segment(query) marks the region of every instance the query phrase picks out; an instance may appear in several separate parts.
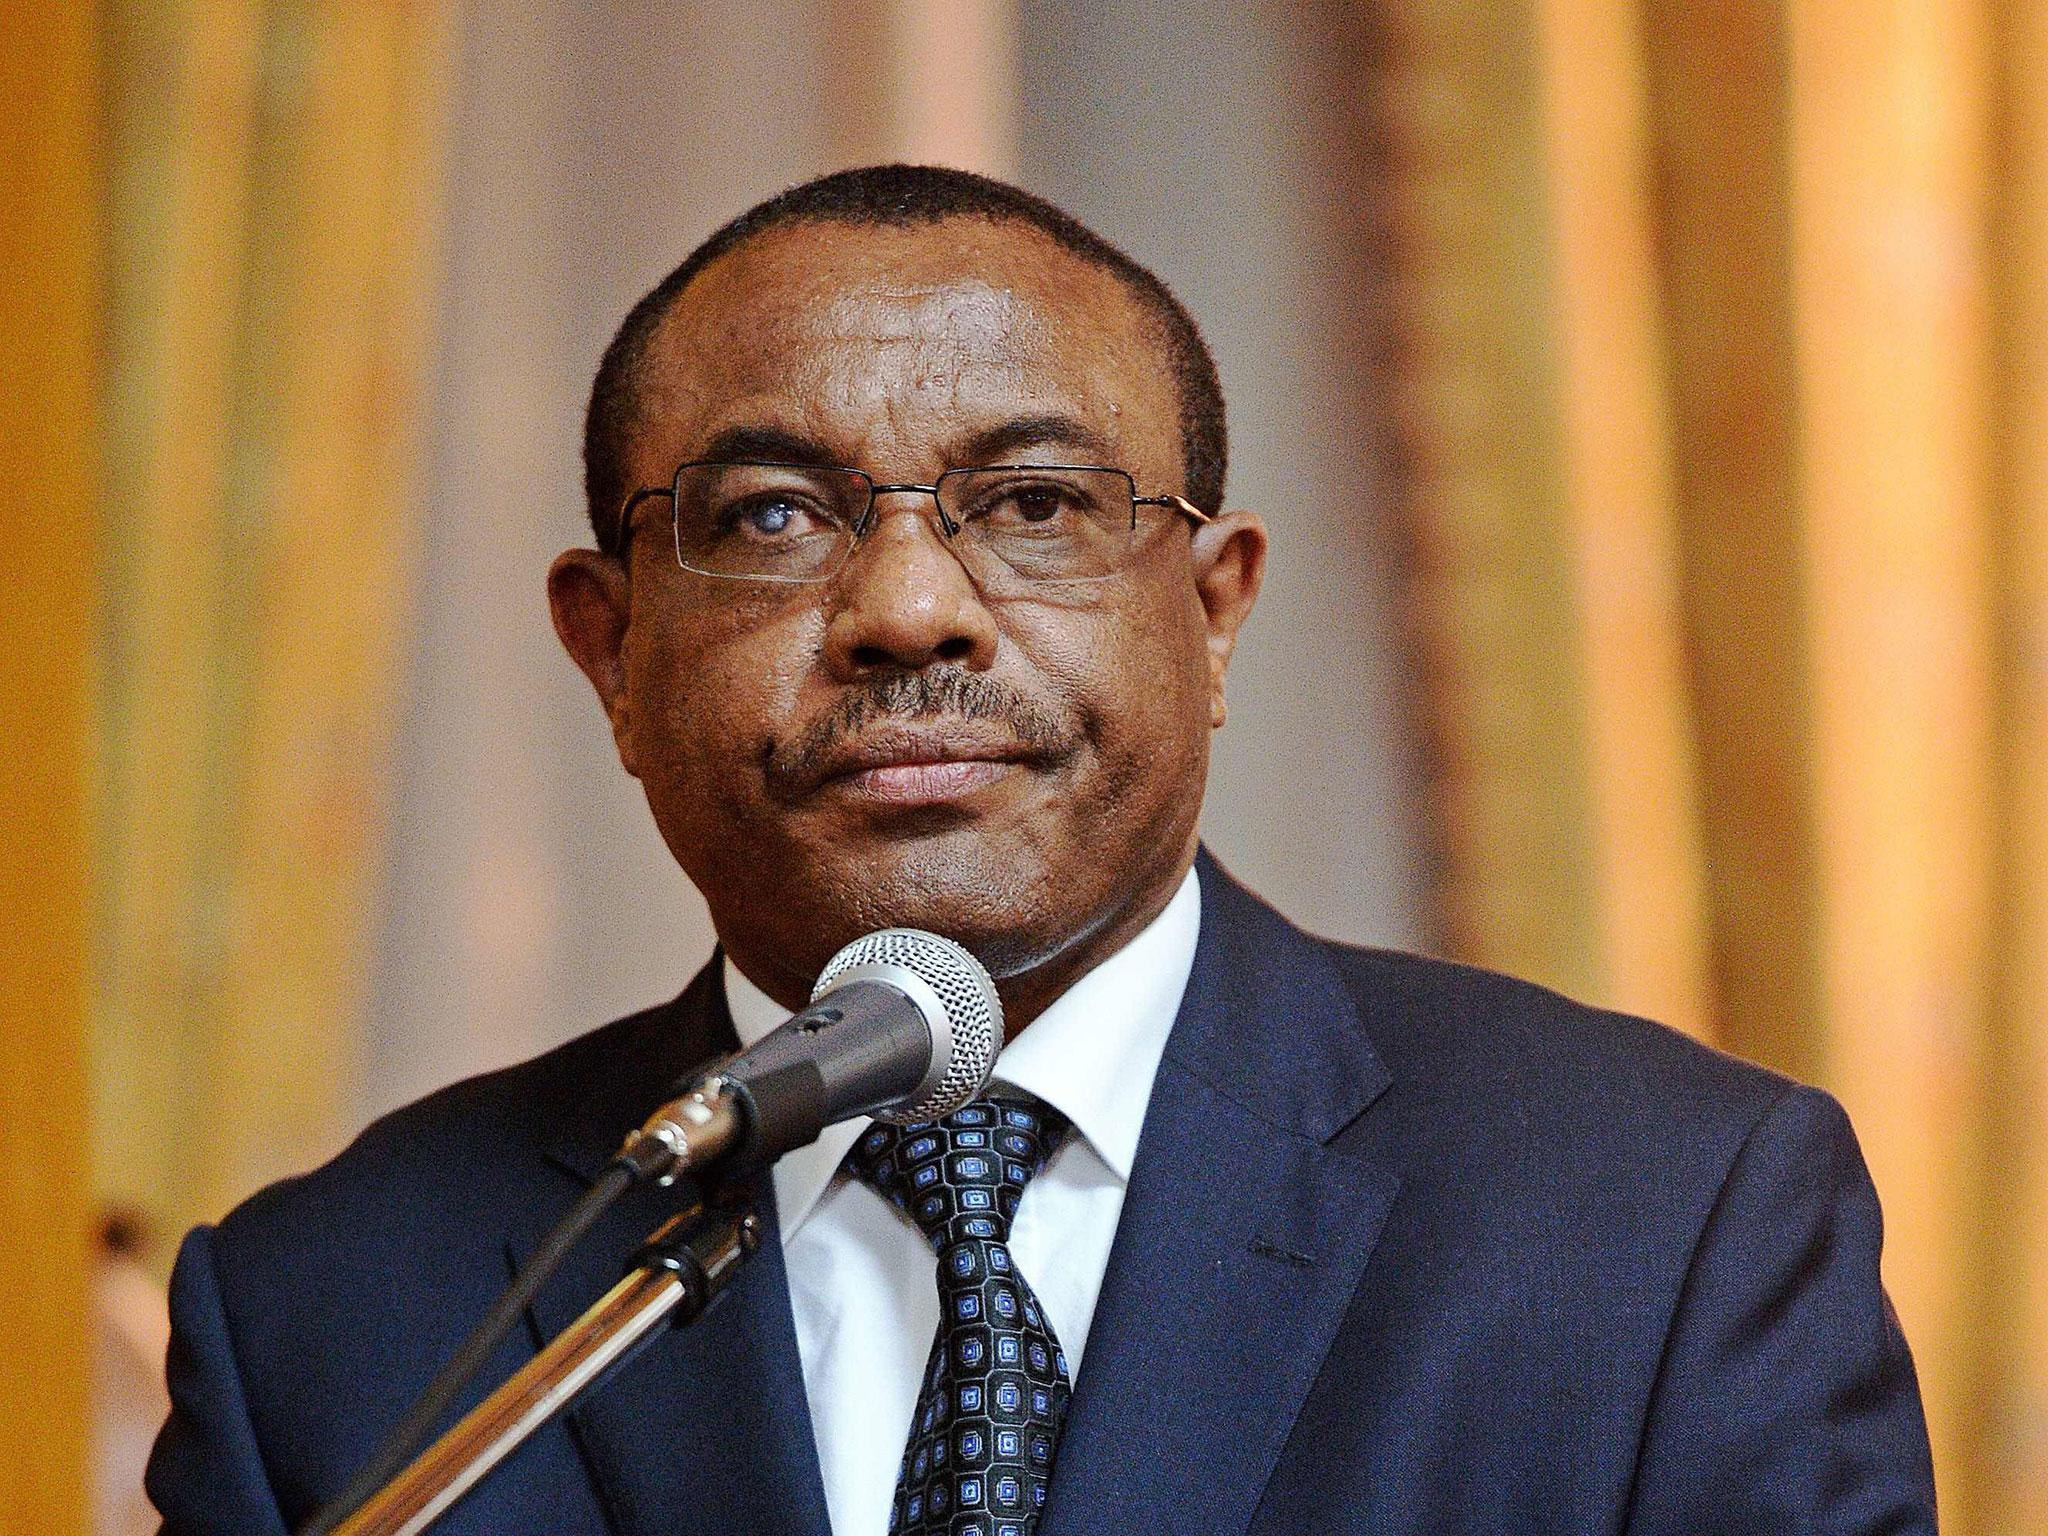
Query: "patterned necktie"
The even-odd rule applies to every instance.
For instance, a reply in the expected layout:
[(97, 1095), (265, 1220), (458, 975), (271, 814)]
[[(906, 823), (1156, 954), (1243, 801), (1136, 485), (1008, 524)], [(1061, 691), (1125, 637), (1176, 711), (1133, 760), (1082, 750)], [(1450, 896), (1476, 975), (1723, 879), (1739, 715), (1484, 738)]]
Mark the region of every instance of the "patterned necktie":
[(1034, 1098), (1013, 1091), (977, 1101), (933, 1124), (873, 1126), (848, 1154), (847, 1166), (911, 1217), (936, 1252), (940, 1315), (898, 1480), (889, 1529), (896, 1536), (1028, 1536), (1036, 1529), (1070, 1392), (1066, 1358), (1009, 1252), (1008, 1240), (1019, 1197), (1070, 1129), (1065, 1117)]

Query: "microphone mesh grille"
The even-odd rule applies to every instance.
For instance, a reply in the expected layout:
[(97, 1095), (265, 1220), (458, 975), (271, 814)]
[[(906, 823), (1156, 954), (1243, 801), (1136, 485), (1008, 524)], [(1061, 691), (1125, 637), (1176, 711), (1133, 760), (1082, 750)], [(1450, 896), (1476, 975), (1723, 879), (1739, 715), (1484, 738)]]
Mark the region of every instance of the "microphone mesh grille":
[(968, 1103), (986, 1083), (1002, 1044), (1003, 1022), (1000, 1000), (986, 971), (972, 954), (953, 940), (923, 930), (899, 928), (877, 931), (852, 942), (834, 955), (818, 978), (813, 996), (821, 995), (840, 974), (853, 966), (872, 963), (897, 964), (921, 978), (937, 993), (946, 1011), (951, 1041), (950, 1060), (938, 1087), (915, 1103), (878, 1111), (875, 1118), (904, 1125), (941, 1117)]

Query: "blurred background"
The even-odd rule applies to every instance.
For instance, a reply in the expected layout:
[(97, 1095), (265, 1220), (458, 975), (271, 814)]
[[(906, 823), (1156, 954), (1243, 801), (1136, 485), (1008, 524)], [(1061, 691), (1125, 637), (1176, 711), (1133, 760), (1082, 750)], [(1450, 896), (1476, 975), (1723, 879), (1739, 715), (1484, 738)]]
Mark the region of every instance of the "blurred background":
[(341, 1147), (369, 1118), (453, 1078), (514, 1060), (676, 990), (711, 948), (703, 908), (669, 860), (544, 612), (544, 566), (583, 532), (576, 448), (588, 377), (624, 309), (714, 227), (758, 198), (837, 165), (936, 160), (1010, 177), (1072, 210), (1174, 284), (1214, 344), (1233, 416), (1230, 503), (1264, 511), (1275, 533), (1269, 589), (1238, 659), (1205, 827), (1223, 861), (1313, 930), (1473, 959), (1644, 1014), (1833, 1090), (1849, 1107), (1887, 1206), (1887, 1280), (1921, 1366), (1950, 1536), (2048, 1534), (2048, 9), (2028, 0), (1191, 0), (109, 1), (4, 4), (0, 120), (0, 440), (8, 444), (0, 734), (11, 760), (0, 1042), (0, 1282), (18, 1335), (0, 1362), (0, 1529), (150, 1530), (137, 1479), (161, 1405), (162, 1281), (181, 1231)]

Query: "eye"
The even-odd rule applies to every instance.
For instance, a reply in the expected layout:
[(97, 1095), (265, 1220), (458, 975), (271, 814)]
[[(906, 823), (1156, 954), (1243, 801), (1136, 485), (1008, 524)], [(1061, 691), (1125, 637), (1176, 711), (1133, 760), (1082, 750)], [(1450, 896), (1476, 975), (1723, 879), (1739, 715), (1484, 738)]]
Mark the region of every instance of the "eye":
[(787, 499), (758, 499), (733, 510), (730, 521), (757, 533), (772, 535), (783, 533), (801, 514)]
[(1028, 523), (1043, 523), (1052, 519), (1071, 506), (1072, 498), (1058, 486), (1040, 483), (1018, 485), (1009, 491), (1007, 498), (1015, 515)]
[(1065, 479), (1047, 476), (1011, 477), (980, 487), (967, 508), (964, 520), (982, 522), (992, 531), (1053, 533), (1093, 514), (1094, 500), (1083, 486)]
[(740, 498), (722, 507), (717, 518), (718, 526), (724, 535), (767, 542), (799, 537), (822, 531), (833, 522), (832, 514), (812, 498), (791, 491), (777, 490), (762, 492)]
[(685, 465), (676, 478), (676, 555), (685, 568), (713, 575), (808, 581), (846, 549), (852, 524), (867, 499), (867, 479), (854, 472), (776, 464), (739, 462)]

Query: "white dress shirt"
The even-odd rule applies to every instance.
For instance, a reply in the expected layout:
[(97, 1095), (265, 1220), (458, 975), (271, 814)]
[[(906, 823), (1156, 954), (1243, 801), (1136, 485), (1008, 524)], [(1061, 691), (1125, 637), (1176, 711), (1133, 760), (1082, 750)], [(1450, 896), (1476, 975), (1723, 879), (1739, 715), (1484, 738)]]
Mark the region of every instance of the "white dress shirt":
[[(828, 1127), (817, 1142), (784, 1155), (772, 1171), (795, 1329), (829, 1517), (834, 1536), (885, 1536), (902, 1455), (939, 1316), (935, 1255), (914, 1223), (869, 1186), (841, 1172), (840, 1162), (870, 1121), (863, 1119)], [(1193, 869), (1160, 915), (1125, 947), (1078, 981), (1001, 1052), (993, 1076), (1046, 1102), (1068, 1116), (1076, 1131), (1023, 1191), (1009, 1248), (1077, 1376), (1123, 1201), (1152, 1083), (1191, 970), (1201, 920), (1198, 881)], [(787, 1012), (746, 979), (728, 959), (723, 972), (728, 1003), (741, 1043), (749, 1046), (789, 1017)]]

